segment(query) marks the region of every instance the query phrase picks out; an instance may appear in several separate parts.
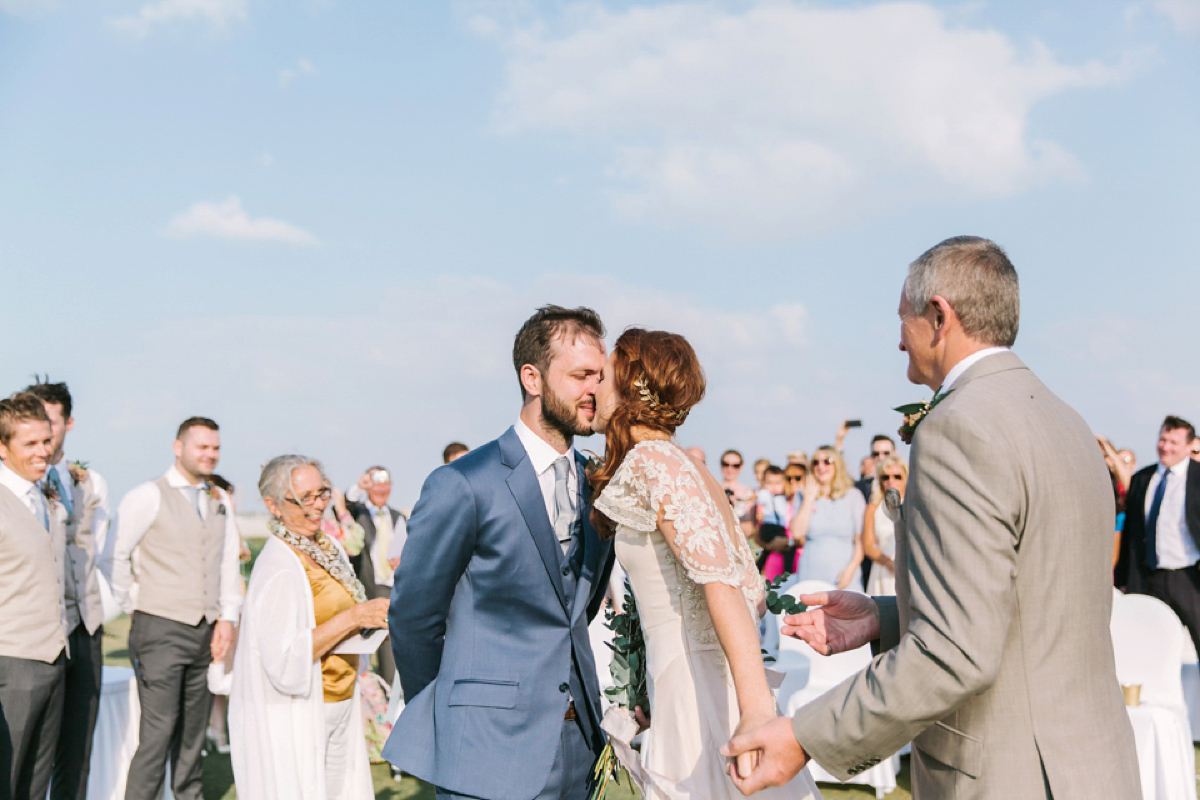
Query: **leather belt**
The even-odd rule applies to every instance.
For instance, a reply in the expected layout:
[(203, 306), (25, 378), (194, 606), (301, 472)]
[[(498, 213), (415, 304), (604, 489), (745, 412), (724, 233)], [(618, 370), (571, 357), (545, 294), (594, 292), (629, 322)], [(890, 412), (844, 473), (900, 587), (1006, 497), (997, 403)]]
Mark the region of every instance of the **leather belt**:
[(574, 720), (577, 718), (576, 711), (573, 701), (572, 700), (569, 704), (564, 716), (564, 720)]

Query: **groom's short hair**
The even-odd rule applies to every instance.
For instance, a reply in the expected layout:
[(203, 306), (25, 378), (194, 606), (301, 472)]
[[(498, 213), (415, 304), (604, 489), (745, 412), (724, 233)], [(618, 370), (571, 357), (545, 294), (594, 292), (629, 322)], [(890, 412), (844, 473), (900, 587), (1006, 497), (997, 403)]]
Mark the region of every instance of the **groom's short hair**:
[(932, 296), (937, 295), (944, 297), (958, 316), (965, 334), (982, 343), (995, 346), (1012, 346), (1018, 334), (1020, 305), (1018, 275), (1003, 249), (990, 240), (972, 236), (959, 236), (945, 240), (927, 251), (911, 264), (904, 285), (904, 296), (917, 314), (925, 313)]
[[(533, 365), (544, 377), (548, 370), (553, 342), (560, 338), (566, 341), (573, 341), (580, 335), (602, 342), (605, 331), (598, 313), (586, 306), (570, 309), (555, 305), (547, 305), (538, 309), (522, 326), (515, 338), (513, 349), (513, 362), (520, 384), (520, 371), (525, 364)], [(522, 398), (527, 394), (521, 384)]]

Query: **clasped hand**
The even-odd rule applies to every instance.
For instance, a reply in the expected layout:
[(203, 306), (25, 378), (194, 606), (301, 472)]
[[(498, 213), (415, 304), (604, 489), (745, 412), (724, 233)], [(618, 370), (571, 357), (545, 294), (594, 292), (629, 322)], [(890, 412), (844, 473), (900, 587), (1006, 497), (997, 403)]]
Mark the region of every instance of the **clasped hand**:
[[(786, 635), (803, 640), (819, 653), (826, 655), (854, 649), (878, 638), (880, 630), (878, 610), (873, 599), (854, 592), (833, 591), (800, 596), (800, 601), (810, 608), (798, 614), (785, 616), (781, 632)], [(765, 788), (783, 785), (795, 777), (810, 759), (796, 739), (788, 717), (776, 717), (751, 730), (740, 728), (720, 752), (729, 759), (729, 774), (736, 787), (746, 796)]]

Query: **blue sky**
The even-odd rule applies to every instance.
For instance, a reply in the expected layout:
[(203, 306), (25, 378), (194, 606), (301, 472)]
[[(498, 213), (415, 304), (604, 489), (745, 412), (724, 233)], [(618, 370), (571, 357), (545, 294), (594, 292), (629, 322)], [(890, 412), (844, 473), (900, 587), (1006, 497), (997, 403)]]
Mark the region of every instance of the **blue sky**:
[(486, 442), (515, 419), (519, 395), (508, 356), (516, 327), (540, 303), (593, 304), (615, 334), (631, 323), (676, 330), (692, 338), (709, 374), (709, 395), (679, 434), (682, 443), (772, 458), (827, 442), (843, 417), (865, 420), (847, 455), (861, 457), (871, 433), (895, 430), (893, 407), (928, 393), (905, 382), (895, 309), (906, 264), (941, 238), (969, 232), (1005, 245), (1021, 275), (1023, 310), (1017, 352), (1098, 431), (1151, 460), (1157, 423), (1168, 412), (1200, 420), (1200, 321), (1200, 0), (1018, 3), (714, 3), (360, 2), (249, 0), (0, 0), (0, 268), (7, 284), (0, 319), (0, 391), (18, 390), (36, 372), (69, 381), (78, 403), (69, 452), (105, 472), (117, 495), (166, 468), (175, 424), (192, 413), (214, 416), (224, 427), (222, 472), (249, 490), (262, 463), (285, 450), (322, 457), (342, 485), (369, 463), (387, 463), (397, 475), (396, 503), (410, 505), (446, 441)]

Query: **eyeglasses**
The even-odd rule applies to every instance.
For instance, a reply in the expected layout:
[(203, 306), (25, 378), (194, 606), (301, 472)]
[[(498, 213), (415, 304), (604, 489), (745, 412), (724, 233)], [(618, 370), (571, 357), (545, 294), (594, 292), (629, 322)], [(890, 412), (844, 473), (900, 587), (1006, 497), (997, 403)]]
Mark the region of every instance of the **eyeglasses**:
[(827, 459), (813, 459), (811, 463), (813, 467), (820, 465), (825, 466), (829, 466), (835, 464), (831, 459), (825, 458)]
[(721, 467), (726, 468), (739, 468), (743, 466), (741, 462), (732, 463), (723, 461), (721, 463)]
[(291, 497), (284, 497), (285, 501), (305, 508), (312, 508), (321, 500), (328, 501), (332, 498), (332, 493), (331, 489), (327, 487), (315, 493), (303, 495), (299, 500)]
[(899, 474), (891, 475), (893, 474), (885, 474), (879, 477), (881, 482), (894, 481), (904, 481), (904, 476)]

